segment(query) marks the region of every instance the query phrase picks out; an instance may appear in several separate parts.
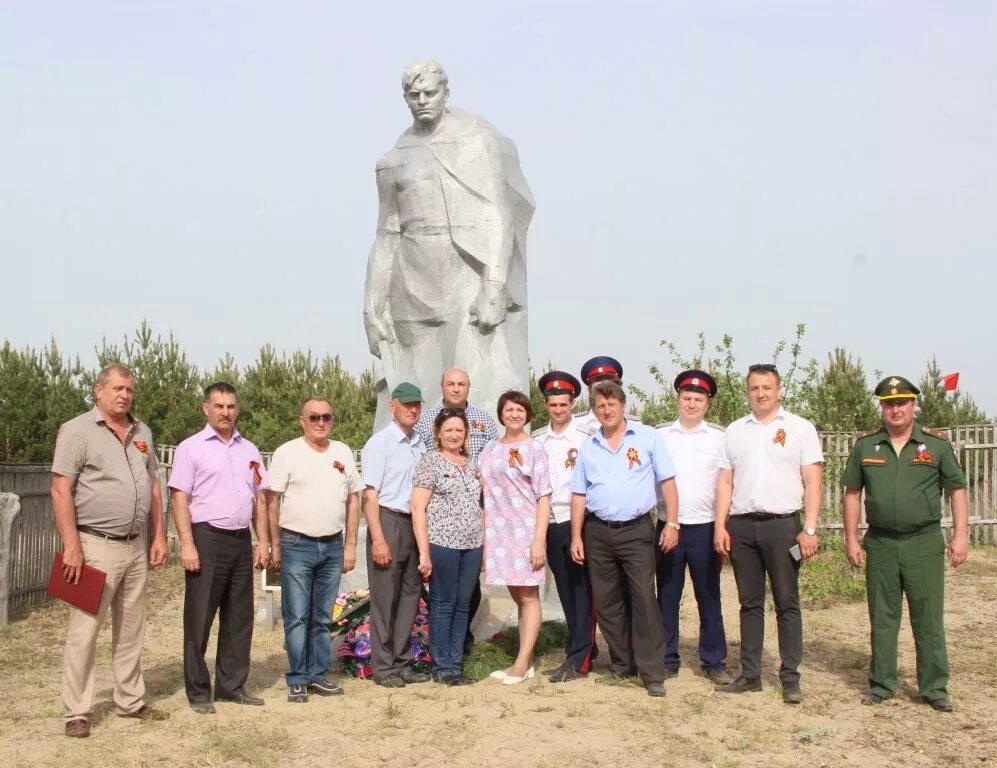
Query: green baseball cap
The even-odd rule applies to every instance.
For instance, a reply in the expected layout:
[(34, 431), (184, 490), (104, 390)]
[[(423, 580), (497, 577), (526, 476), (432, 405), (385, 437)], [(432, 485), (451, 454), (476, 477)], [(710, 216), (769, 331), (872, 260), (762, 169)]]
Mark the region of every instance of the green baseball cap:
[(424, 402), (420, 389), (414, 385), (408, 382), (402, 382), (393, 389), (391, 393), (391, 399), (396, 400), (402, 403), (407, 403)]

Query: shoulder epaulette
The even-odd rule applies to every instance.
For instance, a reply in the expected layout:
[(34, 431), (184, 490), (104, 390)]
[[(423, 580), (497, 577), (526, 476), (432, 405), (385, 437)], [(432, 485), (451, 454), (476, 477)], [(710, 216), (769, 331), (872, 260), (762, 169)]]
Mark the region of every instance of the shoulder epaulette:
[(938, 429), (922, 427), (922, 431), (927, 434), (940, 439), (950, 442), (950, 438), (948, 434)]
[(671, 421), (667, 422), (663, 422), (655, 425), (655, 429), (667, 428), (671, 426), (676, 422), (674, 421)]
[(856, 441), (863, 438), (871, 436), (883, 430), (882, 426), (868, 431), (858, 433), (856, 436)]
[(596, 428), (585, 425), (578, 425), (578, 431), (587, 436), (593, 435)]
[(536, 437), (545, 434), (549, 431), (549, 425), (545, 425), (531, 432), (531, 437)]
[(710, 427), (719, 431), (724, 432), (726, 431), (726, 427), (707, 421), (705, 424)]

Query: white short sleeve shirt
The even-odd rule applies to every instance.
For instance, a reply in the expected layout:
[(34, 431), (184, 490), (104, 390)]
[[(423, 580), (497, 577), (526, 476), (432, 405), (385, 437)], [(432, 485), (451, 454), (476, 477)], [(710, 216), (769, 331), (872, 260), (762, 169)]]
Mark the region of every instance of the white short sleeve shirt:
[(280, 527), (312, 537), (335, 535), (345, 528), (346, 503), (350, 493), (357, 493), (363, 489), (363, 482), (356, 467), (352, 451), (342, 442), (330, 441), (328, 448), (321, 452), (316, 450), (301, 437), (280, 446), (273, 455), (269, 469), (271, 490), (283, 493), (279, 516)]
[[(679, 506), (678, 522), (682, 525), (689, 525), (709, 523), (715, 521), (716, 482), (720, 467), (720, 456), (723, 449), (725, 431), (704, 421), (693, 432), (687, 432), (677, 420), (671, 423), (658, 426), (657, 431), (661, 434), (675, 467)], [(658, 518), (663, 521), (667, 518), (663, 500), (659, 498)]]
[(562, 523), (570, 521), (570, 505), (572, 494), (569, 487), (581, 444), (592, 432), (580, 429), (580, 421), (578, 417), (573, 417), (561, 433), (555, 434), (548, 425), (534, 434), (535, 439), (542, 445), (547, 456), (551, 483), (553, 490), (551, 502), (551, 522)]
[(720, 468), (733, 469), (733, 496), (730, 512), (732, 516), (756, 512), (784, 514), (803, 509), (803, 486), (800, 467), (823, 462), (823, 455), (818, 434), (813, 423), (780, 408), (768, 423), (762, 424), (750, 414), (730, 424), (726, 430), (720, 460)]

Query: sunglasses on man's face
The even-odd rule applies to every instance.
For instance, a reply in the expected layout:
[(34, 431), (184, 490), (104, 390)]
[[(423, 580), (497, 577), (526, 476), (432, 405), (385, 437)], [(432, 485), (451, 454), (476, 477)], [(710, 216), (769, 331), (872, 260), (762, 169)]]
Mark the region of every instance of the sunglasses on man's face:
[(777, 373), (777, 367), (771, 363), (761, 363), (757, 364), (753, 364), (748, 367), (748, 373), (765, 372)]
[(465, 409), (457, 407), (444, 407), (440, 412), (443, 416), (445, 418), (460, 416), (465, 416), (466, 412)]
[(333, 414), (329, 413), (318, 414), (312, 413), (307, 416), (307, 419), (309, 422), (314, 424), (320, 422), (325, 423), (329, 423), (333, 421)]

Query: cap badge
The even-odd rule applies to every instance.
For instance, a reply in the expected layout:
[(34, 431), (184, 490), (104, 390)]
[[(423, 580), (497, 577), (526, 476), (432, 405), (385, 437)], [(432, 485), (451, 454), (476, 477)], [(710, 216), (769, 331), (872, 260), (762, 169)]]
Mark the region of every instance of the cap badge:
[(629, 462), (628, 469), (633, 469), (635, 464), (640, 465), (641, 463), (637, 449), (633, 447), (628, 449), (626, 456)]
[(786, 439), (787, 435), (784, 429), (780, 428), (776, 433), (773, 439), (773, 444), (779, 444), (785, 447)]
[(898, 392), (897, 388), (894, 385), (891, 390), (891, 395), (896, 395)]
[(524, 462), (523, 458), (518, 449), (514, 447), (509, 449), (509, 454), (508, 463), (509, 467), (514, 468), (518, 466), (522, 466)]
[(573, 468), (576, 463), (576, 459), (578, 452), (577, 448), (571, 447), (567, 452), (565, 463), (565, 468)]

